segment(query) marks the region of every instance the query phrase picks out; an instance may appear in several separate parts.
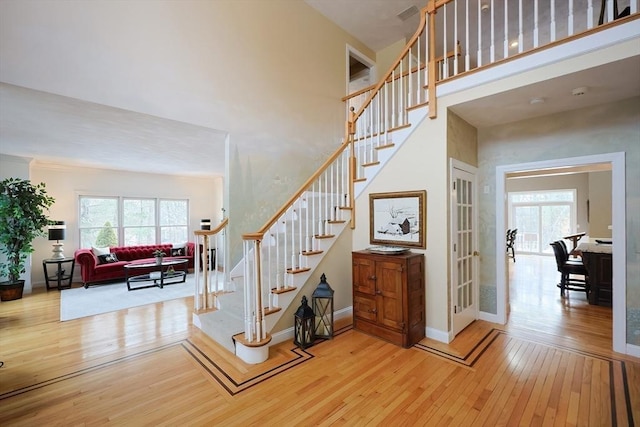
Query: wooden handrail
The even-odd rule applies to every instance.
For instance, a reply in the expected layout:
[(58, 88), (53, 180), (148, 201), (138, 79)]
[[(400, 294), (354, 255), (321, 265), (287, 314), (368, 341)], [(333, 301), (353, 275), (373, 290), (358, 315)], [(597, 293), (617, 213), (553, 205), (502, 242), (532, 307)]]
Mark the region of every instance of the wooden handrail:
[[(354, 121), (359, 118), (385, 83), (393, 80), (393, 72), (398, 66), (409, 52), (417, 40), (423, 32), (426, 24), (426, 16), (430, 15), (430, 31), (429, 38), (430, 46), (429, 51), (430, 55), (428, 68), (429, 78), (428, 82), (429, 94), (429, 103), (431, 106), (429, 114), (430, 118), (435, 118), (437, 113), (435, 93), (436, 62), (435, 53), (435, 14), (437, 10), (453, 0), (428, 0), (426, 6), (420, 11), (420, 21), (416, 31), (382, 79), (374, 86), (369, 95), (354, 116)], [(362, 90), (367, 91), (368, 87)]]
[(194, 233), (197, 236), (211, 236), (219, 233), (223, 228), (227, 226), (228, 222), (228, 218), (224, 218), (222, 222), (215, 228), (212, 230), (195, 230)]
[[(453, 0), (428, 0), (427, 6), (421, 10), (420, 22), (416, 31), (382, 79), (374, 86), (372, 92), (357, 112), (351, 110), (345, 129), (345, 137), (343, 142), (338, 148), (311, 177), (306, 180), (301, 186), (263, 226), (258, 231), (242, 235), (244, 240), (261, 239), (269, 229), (304, 192), (344, 151), (351, 144), (355, 126), (355, 122), (371, 102), (375, 95), (386, 82), (394, 79), (393, 72), (409, 52), (424, 30), (426, 23), (426, 14), (431, 15), (431, 19), (435, 22), (434, 11)], [(429, 74), (435, 76), (434, 50), (430, 48)], [(430, 77), (429, 82), (430, 91), (430, 102), (435, 103), (435, 81)], [(356, 226), (352, 215), (351, 227)], [(433, 33), (430, 38), (432, 44), (435, 37)], [(350, 164), (350, 170), (355, 168), (352, 164), (352, 158)], [(411, 73), (412, 69), (402, 74), (407, 75)], [(366, 88), (359, 92), (364, 93), (370, 89)], [(425, 67), (419, 65), (413, 69), (419, 69)], [(434, 32), (433, 25), (430, 32)], [(353, 181), (353, 175), (349, 181)]]
[(246, 236), (253, 236), (262, 238), (269, 229), (284, 213), (288, 207), (292, 205), (323, 172), (340, 156), (349, 145), (348, 137), (338, 148), (323, 164), (310, 178), (305, 181), (302, 185), (283, 205), (257, 232), (247, 234)]
[[(369, 105), (382, 86), (386, 83), (387, 79), (392, 75), (394, 70), (408, 53), (417, 39), (421, 35), (426, 23), (426, 15), (429, 9), (429, 5), (428, 5), (420, 11), (420, 22), (417, 30), (405, 47), (401, 52), (398, 57), (393, 63), (382, 79), (376, 84), (370, 95), (355, 114), (353, 118), (355, 120), (360, 116)], [(429, 0), (429, 3), (433, 2), (435, 0)]]

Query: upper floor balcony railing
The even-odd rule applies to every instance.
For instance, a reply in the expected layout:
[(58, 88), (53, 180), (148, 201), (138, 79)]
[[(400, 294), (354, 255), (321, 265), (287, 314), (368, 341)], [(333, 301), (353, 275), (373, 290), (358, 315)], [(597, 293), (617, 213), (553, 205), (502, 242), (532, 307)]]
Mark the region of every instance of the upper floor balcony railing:
[[(422, 11), (420, 27), (387, 75), (382, 84), (371, 86), (345, 97), (347, 112), (354, 110), (356, 122), (363, 115), (367, 115), (366, 109), (378, 92), (387, 92), (382, 97), (389, 105), (383, 102), (370, 108), (369, 113), (378, 114), (377, 108), (390, 111), (388, 127), (393, 128), (404, 124), (401, 115), (409, 108), (429, 102), (435, 102), (435, 94), (428, 93), (438, 83), (485, 66), (504, 61), (534, 50), (576, 37), (638, 13), (640, 0), (428, 0), (427, 5)], [(433, 118), (435, 114), (435, 104), (430, 110)]]

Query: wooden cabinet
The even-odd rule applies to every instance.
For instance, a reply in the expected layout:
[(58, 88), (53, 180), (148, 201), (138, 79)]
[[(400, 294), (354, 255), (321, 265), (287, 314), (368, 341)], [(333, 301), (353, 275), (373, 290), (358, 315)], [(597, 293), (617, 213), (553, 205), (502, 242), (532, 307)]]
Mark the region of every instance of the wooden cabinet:
[(424, 258), (422, 254), (410, 253), (391, 255), (375, 254), (365, 250), (353, 252), (353, 294), (354, 328), (361, 331), (381, 338), (406, 348), (420, 341), (425, 335), (425, 281)]

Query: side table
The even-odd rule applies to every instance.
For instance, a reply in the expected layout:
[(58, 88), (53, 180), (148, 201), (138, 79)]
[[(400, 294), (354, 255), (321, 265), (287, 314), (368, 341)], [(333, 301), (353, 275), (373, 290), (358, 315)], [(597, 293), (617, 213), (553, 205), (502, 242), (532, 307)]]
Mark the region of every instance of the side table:
[[(42, 263), (45, 277), (46, 287), (48, 291), (52, 287), (60, 290), (71, 287), (75, 264), (75, 260), (72, 256), (67, 258), (55, 259), (44, 259)], [(47, 265), (53, 264), (57, 265), (57, 269), (54, 274), (50, 276)], [(57, 282), (57, 287), (49, 285), (51, 281)], [(70, 264), (70, 270), (68, 271), (62, 266)]]

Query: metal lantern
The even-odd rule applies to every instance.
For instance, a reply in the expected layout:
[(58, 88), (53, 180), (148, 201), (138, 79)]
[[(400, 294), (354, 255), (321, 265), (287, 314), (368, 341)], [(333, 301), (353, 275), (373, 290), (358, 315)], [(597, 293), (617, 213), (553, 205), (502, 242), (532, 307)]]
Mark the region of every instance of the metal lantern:
[(312, 295), (312, 299), (313, 311), (315, 319), (315, 337), (320, 338), (331, 339), (333, 336), (334, 327), (333, 322), (333, 311), (334, 313), (333, 297), (334, 291), (326, 281), (326, 277), (324, 273), (321, 276), (320, 282)]
[(301, 305), (297, 310), (294, 316), (295, 320), (294, 329), (294, 344), (303, 349), (304, 349), (313, 345), (314, 339), (314, 315), (313, 310), (309, 307), (306, 296), (302, 297)]

